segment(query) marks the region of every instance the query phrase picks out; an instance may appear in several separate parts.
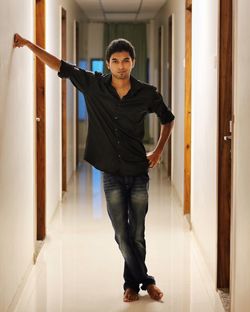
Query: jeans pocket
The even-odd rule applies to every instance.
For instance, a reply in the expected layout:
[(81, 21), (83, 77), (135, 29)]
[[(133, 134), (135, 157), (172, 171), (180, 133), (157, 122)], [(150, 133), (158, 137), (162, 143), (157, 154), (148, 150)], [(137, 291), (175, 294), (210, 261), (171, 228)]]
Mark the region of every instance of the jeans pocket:
[(141, 190), (147, 191), (149, 187), (149, 175), (146, 173), (135, 177), (134, 181), (133, 188), (135, 191), (143, 191)]
[(104, 191), (106, 192), (110, 190), (115, 189), (117, 186), (117, 177), (111, 174), (107, 173), (103, 173), (103, 179)]

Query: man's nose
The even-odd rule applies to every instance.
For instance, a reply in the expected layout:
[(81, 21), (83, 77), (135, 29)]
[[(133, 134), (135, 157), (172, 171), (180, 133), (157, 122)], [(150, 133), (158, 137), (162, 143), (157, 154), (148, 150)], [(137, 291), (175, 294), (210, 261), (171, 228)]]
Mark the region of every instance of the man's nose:
[(120, 62), (119, 65), (119, 69), (123, 69), (124, 67), (124, 66), (123, 62)]

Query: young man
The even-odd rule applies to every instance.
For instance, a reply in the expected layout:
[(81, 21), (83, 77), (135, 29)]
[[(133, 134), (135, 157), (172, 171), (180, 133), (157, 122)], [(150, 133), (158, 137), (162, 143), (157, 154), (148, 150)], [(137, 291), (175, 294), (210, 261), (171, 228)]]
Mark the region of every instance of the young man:
[[(106, 51), (106, 65), (112, 74), (106, 75), (89, 72), (58, 59), (17, 34), (14, 37), (14, 47), (26, 46), (32, 51), (46, 64), (58, 72), (59, 78), (69, 78), (78, 90), (84, 93), (86, 100), (89, 119), (89, 127), (85, 155), (85, 159), (92, 165), (103, 172), (104, 189), (107, 203), (107, 208), (115, 233), (115, 239), (118, 244), (125, 261), (124, 268), (124, 302), (139, 300), (138, 294), (140, 289), (147, 290), (151, 298), (159, 301), (164, 294), (156, 285), (154, 277), (148, 275), (145, 263), (146, 250), (144, 234), (145, 230), (145, 218), (148, 208), (148, 186), (149, 180), (148, 169), (156, 166), (160, 159), (163, 148), (169, 137), (173, 126), (174, 116), (163, 102), (162, 97), (157, 91), (155, 87), (139, 81), (130, 75), (135, 63), (135, 50), (131, 43), (124, 39), (112, 40)], [(144, 132), (144, 117), (149, 113), (157, 113), (162, 125), (159, 140), (154, 150), (146, 155), (145, 149), (142, 143)]]

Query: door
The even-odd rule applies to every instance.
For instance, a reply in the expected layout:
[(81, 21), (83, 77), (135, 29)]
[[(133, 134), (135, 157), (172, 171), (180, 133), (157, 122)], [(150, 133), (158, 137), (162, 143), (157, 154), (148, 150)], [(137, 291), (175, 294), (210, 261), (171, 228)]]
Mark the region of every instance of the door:
[(184, 214), (190, 214), (190, 210), (191, 178), (191, 105), (192, 71), (192, 0), (186, 0), (185, 21), (186, 28), (185, 39), (185, 103), (184, 132), (185, 130), (184, 137)]
[(232, 183), (231, 168), (232, 161), (231, 156), (231, 140), (233, 123), (232, 114), (232, 29), (232, 0), (220, 0), (220, 33), (219, 78), (219, 113), (218, 162), (218, 250), (217, 273), (217, 287), (229, 293), (230, 289), (230, 258), (231, 206), (231, 185)]
[[(66, 192), (67, 190), (67, 83), (66, 79), (62, 79), (61, 82), (62, 86), (61, 87), (61, 97), (62, 125), (62, 192)], [(66, 49), (67, 46), (66, 41), (67, 40), (66, 35), (67, 20), (66, 17), (66, 10), (63, 8), (61, 8), (61, 53), (62, 59), (66, 60), (67, 56)]]
[[(37, 196), (37, 240), (44, 240), (46, 233), (46, 164), (46, 120), (45, 85), (45, 65), (36, 57), (35, 65), (35, 69), (36, 101), (36, 174)], [(36, 38), (35, 40), (36, 44), (45, 49), (45, 0), (36, 0), (35, 14), (36, 34)]]

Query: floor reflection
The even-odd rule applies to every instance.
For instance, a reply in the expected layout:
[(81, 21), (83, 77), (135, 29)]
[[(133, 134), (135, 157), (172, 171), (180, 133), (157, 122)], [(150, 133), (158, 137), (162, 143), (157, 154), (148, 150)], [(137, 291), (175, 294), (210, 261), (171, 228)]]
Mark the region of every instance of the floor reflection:
[(92, 167), (92, 200), (93, 216), (95, 219), (99, 219), (102, 218), (103, 214), (102, 209), (102, 203), (103, 199), (102, 192), (102, 172)]
[(155, 276), (158, 284), (165, 294), (163, 302), (153, 302), (145, 292), (140, 292), (140, 301), (129, 304), (122, 301), (123, 269), (123, 260), (114, 239), (114, 233), (106, 210), (106, 206), (102, 184), (102, 173), (84, 163), (79, 169), (70, 182), (68, 189), (48, 229), (48, 235), (45, 243), (25, 287), (15, 311), (20, 312), (161, 312), (222, 312), (223, 310), (217, 295), (207, 273), (187, 222), (183, 216), (182, 210), (168, 179), (167, 175), (162, 166), (150, 172), (149, 209), (146, 221), (147, 261), (149, 273)]

